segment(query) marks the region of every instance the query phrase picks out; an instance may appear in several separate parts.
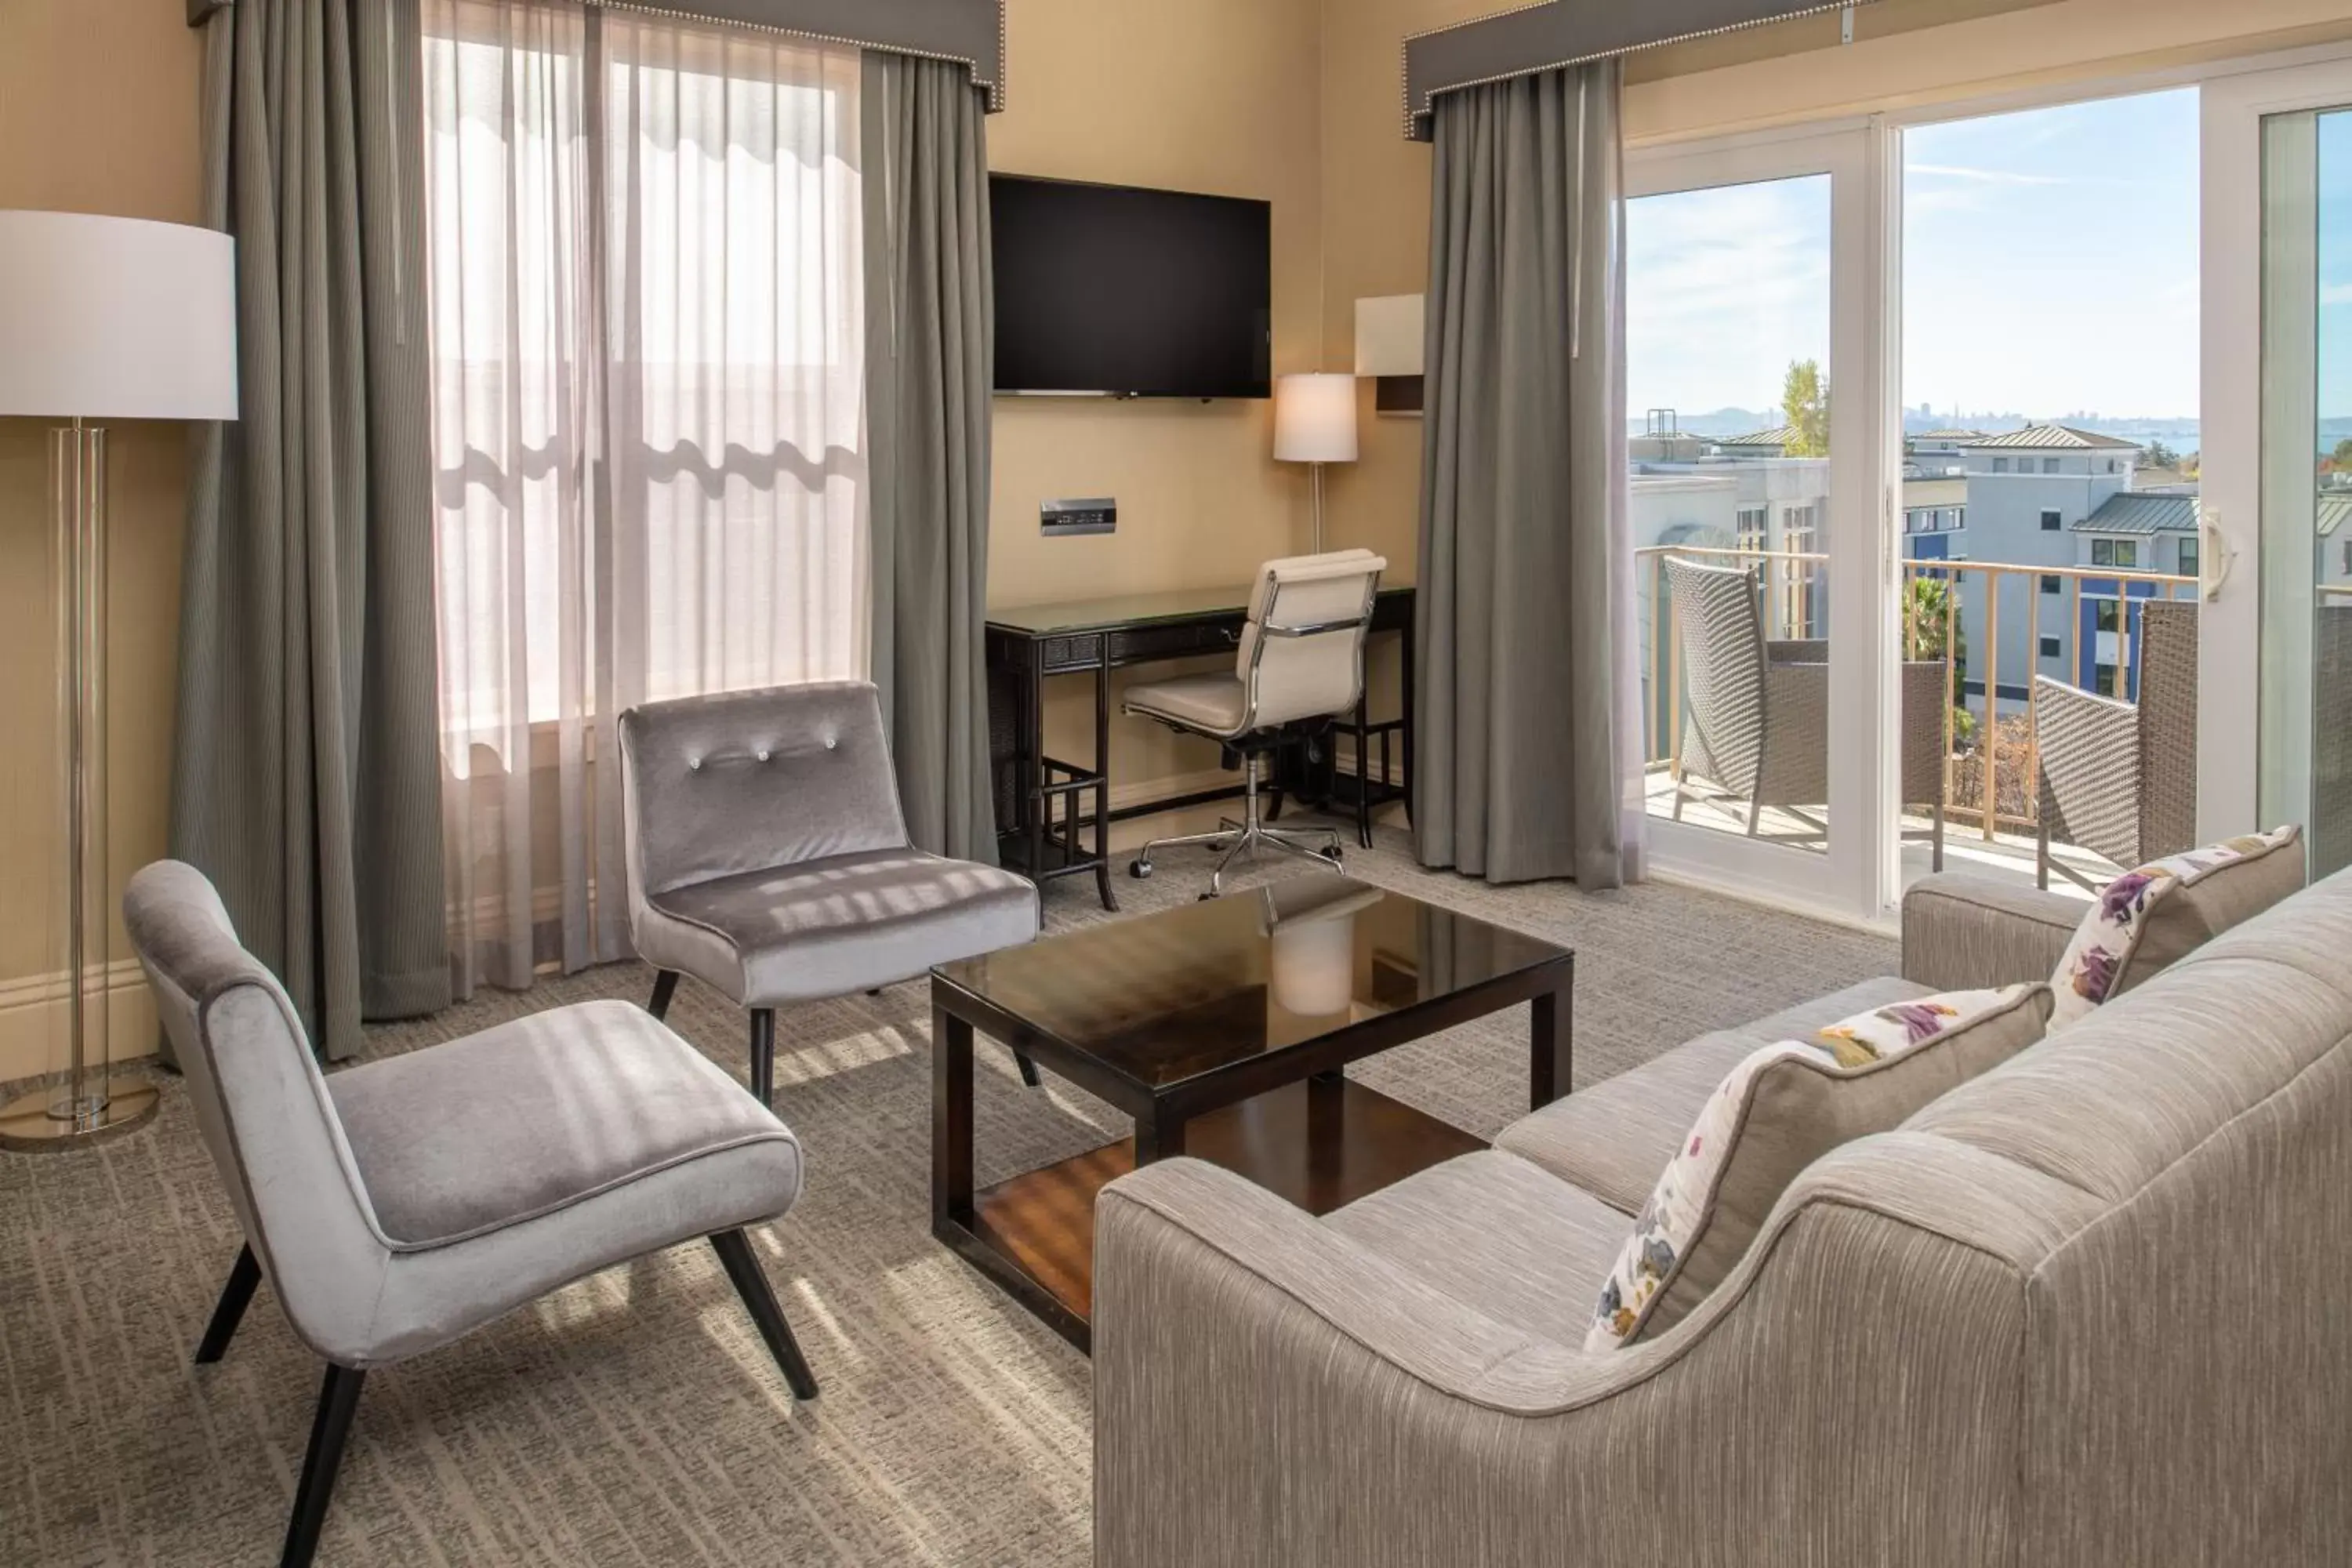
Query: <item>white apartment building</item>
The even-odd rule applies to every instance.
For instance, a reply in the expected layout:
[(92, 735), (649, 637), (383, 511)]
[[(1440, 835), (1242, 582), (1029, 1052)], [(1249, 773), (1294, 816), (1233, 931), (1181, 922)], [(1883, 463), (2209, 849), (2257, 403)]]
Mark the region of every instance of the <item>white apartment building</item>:
[[(2172, 570), (2179, 546), (2171, 542), (2173, 509), (2102, 510), (2131, 492), (2140, 447), (2127, 440), (2065, 426), (2044, 425), (1995, 436), (1949, 432), (1936, 457), (1958, 453), (1967, 492), (1960, 531), (1910, 534), (1906, 548), (1910, 558), (1968, 560), (2024, 567), (2113, 565), (2121, 570)], [(2086, 686), (2096, 673), (2097, 658), (2076, 658), (2089, 631), (2105, 626), (2111, 659), (2116, 585), (2088, 582), (2078, 595), (2063, 575), (2026, 572), (1994, 576), (1975, 571), (1962, 576), (1961, 616), (1969, 668), (1967, 692), (1979, 697), (1990, 673), (2005, 710), (2023, 707), (2037, 672)], [(1996, 583), (1999, 598), (1997, 623), (1988, 605)], [(2194, 496), (2185, 506), (2194, 540)]]

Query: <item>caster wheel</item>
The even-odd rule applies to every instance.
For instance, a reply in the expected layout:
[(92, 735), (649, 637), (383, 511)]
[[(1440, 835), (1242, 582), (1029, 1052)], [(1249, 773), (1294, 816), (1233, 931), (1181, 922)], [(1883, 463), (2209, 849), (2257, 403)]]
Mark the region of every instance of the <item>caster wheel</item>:
[(1137, 880), (1148, 879), (1152, 875), (1154, 868), (1150, 860), (1139, 858), (1130, 863), (1129, 869), (1129, 876)]
[(1197, 901), (1213, 901), (1219, 896), (1213, 892), (1205, 891), (1198, 896)]

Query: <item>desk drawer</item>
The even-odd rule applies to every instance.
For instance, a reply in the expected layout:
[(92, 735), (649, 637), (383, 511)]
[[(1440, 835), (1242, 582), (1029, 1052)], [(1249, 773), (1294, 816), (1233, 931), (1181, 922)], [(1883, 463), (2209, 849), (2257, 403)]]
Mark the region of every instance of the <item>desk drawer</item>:
[(1093, 669), (1101, 660), (1102, 636), (1098, 632), (1076, 635), (1049, 637), (1039, 641), (1041, 671), (1048, 675), (1066, 671)]
[(1232, 654), (1238, 645), (1244, 621), (1239, 616), (1226, 621), (1194, 622), (1147, 626), (1110, 633), (1110, 662), (1115, 666), (1203, 655)]

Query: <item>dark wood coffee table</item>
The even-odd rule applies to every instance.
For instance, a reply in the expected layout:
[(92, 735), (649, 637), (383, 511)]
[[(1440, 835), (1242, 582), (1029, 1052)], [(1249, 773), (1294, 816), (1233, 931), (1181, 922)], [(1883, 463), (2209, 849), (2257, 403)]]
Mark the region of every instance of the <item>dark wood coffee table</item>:
[[(1096, 924), (933, 971), (933, 1233), (1076, 1344), (1089, 1350), (1094, 1200), (1103, 1184), (1141, 1164), (1183, 1153), (1223, 1165), (1318, 1215), (1448, 1158), (1486, 1147), (1484, 1141), (1343, 1077), (1344, 1065), (1519, 1003), (1531, 1003), (1530, 1105), (1539, 1108), (1570, 1088), (1572, 952), (1537, 939), (1344, 878), (1317, 874), (1138, 918)], [(975, 1192), (973, 1173), (973, 1037), (977, 1028), (1134, 1117), (1135, 1136)]]

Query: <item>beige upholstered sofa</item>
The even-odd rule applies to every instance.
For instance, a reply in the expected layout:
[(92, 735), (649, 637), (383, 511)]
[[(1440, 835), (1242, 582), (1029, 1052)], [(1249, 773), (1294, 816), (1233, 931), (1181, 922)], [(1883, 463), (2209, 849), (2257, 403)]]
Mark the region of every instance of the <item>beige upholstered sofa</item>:
[(1905, 973), (1689, 1046), (1517, 1123), (1492, 1151), (1462, 1157), (1318, 1221), (1210, 1164), (1171, 1160), (1113, 1183), (1098, 1202), (1095, 1305), (1097, 1560), (1103, 1568), (1820, 1565), (2325, 1563), (2352, 1560), (2352, 872), (2294, 896), (1886, 1132), (1823, 1156), (1790, 1188), (1739, 1267), (1690, 1317), (1654, 1339), (1601, 1355), (1580, 1349), (1601, 1279), (1648, 1188), (1710, 1087), (1749, 1047), (1901, 995), (2049, 976), (2084, 904), (1951, 877), (1922, 885), (1905, 905)]

